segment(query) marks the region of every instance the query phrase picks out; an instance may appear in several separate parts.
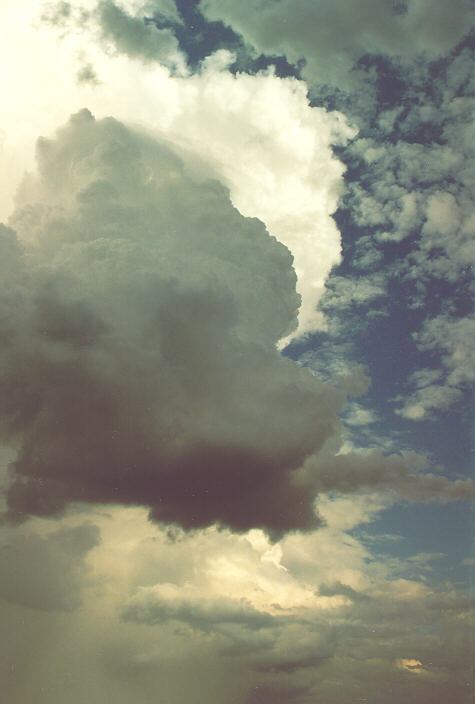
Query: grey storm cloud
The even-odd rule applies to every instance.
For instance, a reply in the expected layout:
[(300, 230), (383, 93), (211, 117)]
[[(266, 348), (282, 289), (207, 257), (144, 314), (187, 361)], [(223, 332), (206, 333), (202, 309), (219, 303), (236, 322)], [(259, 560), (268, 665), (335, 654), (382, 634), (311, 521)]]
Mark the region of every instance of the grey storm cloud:
[(299, 301), (290, 251), (268, 234), (260, 220), (242, 217), (230, 202), (227, 190), (215, 181), (197, 181), (167, 146), (134, 132), (110, 118), (97, 122), (86, 109), (73, 116), (53, 140), (39, 139), (37, 148), (38, 174), (27, 177), (18, 191), (16, 210), (0, 234), (1, 262), (0, 297), (1, 327), (0, 431), (3, 441), (19, 449), (10, 468), (12, 479), (8, 492), (9, 516), (17, 521), (28, 515), (55, 515), (71, 501), (148, 505), (153, 519), (192, 529), (219, 522), (240, 531), (259, 526), (277, 534), (293, 529), (306, 529), (319, 524), (313, 509), (314, 485), (295, 485), (291, 476), (304, 460), (339, 430), (337, 415), (344, 403), (344, 394), (316, 380), (308, 371), (280, 355), (275, 344), (295, 328)]

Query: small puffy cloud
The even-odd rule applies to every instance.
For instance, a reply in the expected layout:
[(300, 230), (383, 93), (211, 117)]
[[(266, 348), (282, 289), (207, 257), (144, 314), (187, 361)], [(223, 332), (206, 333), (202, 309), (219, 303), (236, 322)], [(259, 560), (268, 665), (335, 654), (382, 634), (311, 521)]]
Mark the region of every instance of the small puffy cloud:
[[(106, 0), (85, 0), (74, 4), (62, 1), (46, 3), (42, 9), (41, 22), (62, 30), (64, 35), (76, 32), (77, 28), (93, 32), (96, 40), (106, 51), (119, 55), (124, 54), (145, 63), (158, 62), (180, 75), (187, 75), (186, 59), (181, 50), (172, 27), (181, 21), (173, 0), (166, 0), (162, 3)], [(148, 12), (157, 17), (157, 24), (162, 18), (168, 26), (157, 26), (153, 23), (145, 23), (144, 16)]]
[(427, 87), (430, 83), (430, 63), (413, 64), (407, 72), (403, 94), (410, 108), (400, 114), (393, 128), (391, 141), (383, 141), (381, 133), (374, 129), (365, 137), (354, 142), (347, 154), (364, 173), (364, 178), (350, 184), (350, 193), (346, 199), (353, 221), (361, 227), (375, 228), (374, 238), (381, 243), (399, 241), (410, 235), (417, 236), (415, 246), (402, 269), (407, 273), (409, 263), (416, 264), (412, 277), (420, 279), (432, 276), (456, 282), (465, 266), (472, 261), (471, 234), (473, 230), (473, 177), (468, 156), (473, 145), (473, 102), (467, 80), (473, 61), (467, 50), (461, 50), (447, 61), (441, 73), (437, 91), (431, 93)]
[(435, 412), (445, 411), (460, 400), (462, 395), (460, 390), (453, 386), (438, 384), (424, 386), (407, 397), (401, 396), (396, 396), (395, 401), (404, 403), (401, 408), (396, 409), (396, 413), (409, 420), (419, 421), (430, 419)]
[(386, 295), (386, 281), (384, 275), (379, 273), (355, 278), (339, 276), (332, 276), (328, 281), (326, 285), (326, 293), (320, 304), (322, 310), (328, 310), (343, 309), (367, 305), (371, 302)]
[(377, 267), (381, 263), (383, 256), (382, 252), (378, 249), (373, 240), (370, 236), (363, 236), (358, 239), (355, 245), (355, 251), (354, 255), (351, 259), (351, 265), (354, 269), (361, 270), (371, 270)]
[(115, 0), (116, 5), (130, 14), (141, 18), (145, 15), (149, 17), (157, 17), (159, 21), (166, 20), (171, 23), (182, 24), (181, 16), (176, 4), (175, 0)]
[(441, 236), (442, 239), (451, 235), (460, 225), (460, 220), (459, 209), (456, 201), (452, 194), (444, 192), (436, 192), (429, 197), (427, 205), (427, 218), (423, 230), (423, 234), (431, 236)]
[(344, 416), (344, 423), (351, 426), (365, 426), (377, 422), (378, 418), (373, 410), (365, 408), (359, 404), (355, 403), (351, 403), (348, 409)]
[(416, 259), (421, 267), (423, 257), (432, 255), (438, 251), (439, 255), (434, 264), (427, 263), (427, 269), (436, 275), (456, 283), (461, 273), (467, 266), (472, 266), (475, 262), (475, 258), (473, 242), (473, 233), (475, 222), (473, 214), (473, 200), (469, 191), (472, 184), (464, 183), (465, 188), (457, 194), (458, 199), (449, 192), (435, 191), (428, 199), (426, 206), (426, 217), (421, 234), (421, 256)]
[(99, 80), (97, 76), (91, 63), (87, 63), (79, 69), (77, 73), (77, 79), (78, 83), (87, 83), (91, 85), (99, 85)]

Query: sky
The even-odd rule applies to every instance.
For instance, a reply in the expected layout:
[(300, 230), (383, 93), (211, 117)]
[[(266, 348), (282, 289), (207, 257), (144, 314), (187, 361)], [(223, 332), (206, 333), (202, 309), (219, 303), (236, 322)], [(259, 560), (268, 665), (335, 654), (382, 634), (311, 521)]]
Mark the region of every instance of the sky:
[(472, 313), (474, 244), (473, 5), (467, 0), (54, 0), (17, 0), (0, 6), (0, 597), (2, 700), (7, 704), (130, 704), (446, 704), (468, 704), (473, 694), (473, 513), (472, 441), (475, 322)]

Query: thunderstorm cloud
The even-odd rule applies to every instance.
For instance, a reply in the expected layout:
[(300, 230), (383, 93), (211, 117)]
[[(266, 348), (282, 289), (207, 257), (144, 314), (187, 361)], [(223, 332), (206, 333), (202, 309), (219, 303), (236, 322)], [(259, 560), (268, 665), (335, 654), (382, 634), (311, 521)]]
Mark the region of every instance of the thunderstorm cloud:
[(110, 118), (97, 122), (86, 109), (73, 117), (54, 139), (37, 142), (38, 174), (26, 178), (17, 195), (17, 206), (7, 229), (2, 230), (3, 300), (8, 324), (3, 331), (1, 428), (5, 442), (18, 442), (19, 454), (12, 466), (13, 482), (7, 497), (11, 516), (55, 514), (71, 501), (149, 505), (153, 518), (193, 529), (217, 522), (242, 530), (258, 525), (276, 531), (310, 527), (316, 521), (312, 507), (314, 489), (293, 484), (292, 474), (308, 454), (316, 452), (338, 428), (337, 413), (344, 397), (277, 352), (277, 342), (295, 327), (299, 302), (290, 252), (270, 236), (260, 221), (241, 216), (231, 204), (226, 190), (216, 182), (191, 179), (179, 158), (165, 146), (136, 133)]

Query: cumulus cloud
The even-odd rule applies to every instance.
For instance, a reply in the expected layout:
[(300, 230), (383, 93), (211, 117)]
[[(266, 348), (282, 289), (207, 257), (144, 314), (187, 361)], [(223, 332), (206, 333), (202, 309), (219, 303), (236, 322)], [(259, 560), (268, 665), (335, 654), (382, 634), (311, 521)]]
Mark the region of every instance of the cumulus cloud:
[[(380, 106), (378, 119), (346, 149), (344, 158), (353, 173), (342, 205), (346, 215), (356, 227), (358, 240), (345, 242), (346, 263), (352, 269), (344, 278), (347, 290), (352, 294), (353, 271), (379, 278), (383, 287), (394, 295), (387, 298), (387, 312), (404, 317), (403, 325), (421, 353), (419, 368), (407, 371), (407, 395), (398, 395), (399, 414), (410, 420), (429, 420), (463, 400), (465, 391), (473, 380), (466, 349), (472, 337), (472, 320), (467, 314), (471, 293), (471, 269), (473, 262), (473, 175), (468, 167), (470, 163), (473, 103), (470, 73), (474, 61), (468, 45), (462, 45), (439, 64), (440, 72), (436, 86), (430, 80), (435, 65), (426, 60), (412, 63), (404, 75), (394, 62), (389, 73), (396, 82), (396, 94), (404, 105), (385, 109), (384, 103)], [(340, 328), (345, 328), (347, 338), (364, 325), (363, 320), (347, 322), (340, 313)], [(327, 290), (338, 289), (340, 275), (330, 277)], [(339, 328), (336, 322), (329, 329), (330, 335)], [(393, 106), (397, 102), (393, 95), (388, 102)], [(430, 311), (430, 318), (422, 314), (424, 308)], [(401, 304), (405, 306), (407, 313), (402, 313)], [(412, 345), (406, 348), (409, 356)], [(436, 334), (441, 344), (435, 342)]]
[(93, 67), (91, 63), (87, 63), (81, 67), (77, 73), (77, 79), (78, 83), (87, 83), (91, 85), (98, 85), (99, 81)]
[[(40, 32), (31, 32), (25, 39), (39, 57), (43, 78), (41, 90), (31, 83), (31, 73), (22, 69), (21, 60), (16, 61), (15, 82), (8, 88), (19, 96), (4, 114), (5, 155), (11, 162), (8, 179), (4, 178), (0, 192), (0, 205), (6, 217), (15, 182), (24, 168), (33, 168), (24, 145), (33, 143), (39, 133), (48, 134), (82, 105), (87, 105), (97, 116), (112, 115), (121, 120), (141, 125), (192, 153), (207, 164), (209, 172), (229, 187), (232, 202), (244, 215), (261, 219), (271, 234), (289, 247), (293, 255), (302, 303), (299, 315), (299, 335), (322, 325), (323, 316), (316, 308), (329, 272), (340, 260), (340, 234), (332, 217), (344, 187), (344, 166), (333, 154), (332, 145), (343, 145), (356, 133), (339, 112), (310, 107), (306, 84), (293, 78), (281, 79), (270, 70), (251, 75), (229, 72), (230, 53), (225, 51), (218, 52), (203, 62), (200, 72), (188, 76), (178, 75), (163, 58), (144, 62), (137, 54), (130, 56), (125, 45), (119, 50), (113, 40), (104, 41), (101, 17), (95, 0), (72, 6), (64, 28), (43, 24)], [(139, 3), (115, 3), (111, 11), (124, 20), (124, 41), (136, 42), (133, 28), (137, 22), (155, 37), (157, 30), (153, 25), (144, 25)], [(82, 80), (71, 95), (71, 74), (83, 75), (85, 64), (90, 66), (100, 84)], [(14, 29), (22, 19), (12, 8), (5, 19), (7, 27)], [(13, 40), (5, 49), (5, 60), (11, 62), (19, 47)], [(38, 128), (25, 119), (35, 104)], [(58, 31), (65, 33), (59, 45), (56, 36)], [(22, 150), (16, 144), (21, 136)]]
[[(277, 353), (276, 344), (296, 327), (299, 301), (290, 252), (268, 234), (260, 221), (240, 216), (222, 185), (191, 173), (169, 148), (109, 118), (98, 122), (84, 109), (52, 138), (38, 141), (38, 174), (27, 177), (20, 188), (10, 226), (2, 229), (2, 301), (5, 323), (3, 327), (1, 429), (4, 440), (19, 448), (8, 494), (10, 517), (58, 514), (70, 501), (148, 505), (154, 519), (196, 529), (217, 522), (239, 530), (260, 526), (276, 534), (293, 529), (308, 529), (318, 523), (313, 506), (316, 490), (357, 490), (362, 486), (378, 486), (427, 499), (438, 494), (449, 499), (462, 498), (470, 488), (438, 478), (412, 478), (402, 460), (387, 460), (376, 454), (369, 461), (350, 456), (322, 461), (318, 454), (323, 446), (338, 450), (340, 429), (337, 413), (343, 409), (345, 393), (318, 381), (314, 375)], [(297, 471), (307, 457), (316, 455), (319, 472)]]
[(265, 223), (269, 233), (287, 246), (292, 253), (298, 278), (297, 289), (302, 298), (297, 336), (323, 326), (323, 317), (317, 306), (330, 271), (341, 259), (339, 231), (333, 218), (344, 188), (343, 177), (345, 167), (334, 155), (332, 145), (344, 145), (356, 133), (340, 113), (310, 107), (306, 84), (293, 78), (281, 79), (269, 72), (262, 72), (254, 76), (242, 74), (234, 76), (219, 63), (207, 62), (205, 72), (180, 85), (180, 100), (162, 129), (171, 140), (201, 158), (229, 188), (232, 202), (243, 215), (257, 217)]
[(374, 411), (370, 410), (355, 402), (352, 402), (349, 406), (344, 418), (344, 420), (347, 425), (359, 427), (375, 423), (378, 419)]
[(149, 505), (154, 518), (193, 528), (219, 521), (238, 530), (260, 525), (276, 531), (308, 527), (314, 523), (313, 492), (293, 486), (289, 473), (338, 430), (337, 414), (345, 396), (315, 380), (309, 372), (279, 355), (275, 344), (295, 327), (299, 302), (290, 252), (269, 235), (260, 221), (243, 217), (232, 207), (226, 190), (215, 181), (196, 181), (167, 147), (135, 133), (112, 119), (96, 121), (88, 111), (81, 111), (51, 140), (41, 139), (38, 144), (39, 174), (26, 179), (18, 193), (17, 208), (9, 221), (19, 237), (4, 229), (2, 295), (7, 324), (4, 328), (1, 422), (3, 437), (21, 446), (13, 466), (14, 481), (8, 493), (11, 512), (49, 515), (58, 511), (69, 501), (125, 502)]
[(386, 281), (384, 275), (378, 273), (371, 275), (363, 276), (356, 278), (337, 276), (332, 276), (327, 283), (325, 294), (319, 306), (325, 310), (345, 309), (368, 305), (372, 302), (386, 295)]
[[(470, 234), (473, 229), (473, 175), (468, 165), (473, 142), (473, 127), (471, 116), (473, 109), (470, 80), (473, 59), (469, 47), (459, 49), (442, 63), (436, 89), (429, 88), (433, 64), (426, 61), (411, 64), (404, 76), (396, 65), (391, 67), (398, 82), (398, 91), (407, 107), (390, 110), (379, 109), (379, 123), (351, 145), (347, 155), (353, 164), (364, 171), (365, 178), (353, 181), (348, 201), (352, 219), (358, 226), (374, 228), (378, 242), (396, 242), (420, 233), (408, 263), (417, 261), (418, 276), (430, 274), (456, 281), (461, 269), (474, 258), (470, 251)], [(394, 119), (382, 130), (381, 125), (389, 112)]]
[(397, 397), (396, 401), (403, 402), (403, 406), (397, 412), (404, 417), (415, 420), (421, 420), (431, 416), (435, 411), (447, 408), (459, 399), (464, 391), (472, 385), (475, 378), (474, 365), (475, 331), (475, 322), (471, 317), (457, 318), (446, 315), (441, 315), (425, 321), (421, 331), (414, 335), (418, 348), (424, 351), (435, 352), (440, 360), (440, 369), (422, 369), (412, 373), (409, 383), (417, 389), (408, 397)]

